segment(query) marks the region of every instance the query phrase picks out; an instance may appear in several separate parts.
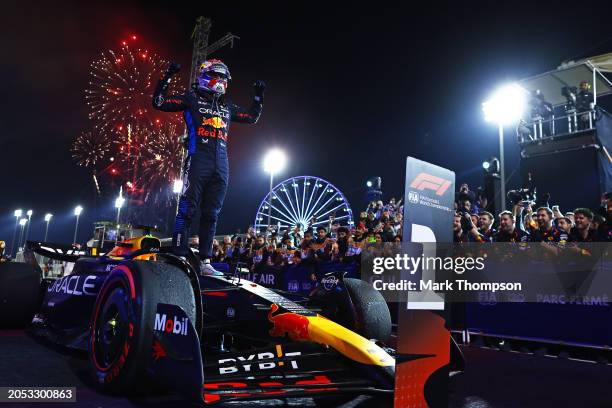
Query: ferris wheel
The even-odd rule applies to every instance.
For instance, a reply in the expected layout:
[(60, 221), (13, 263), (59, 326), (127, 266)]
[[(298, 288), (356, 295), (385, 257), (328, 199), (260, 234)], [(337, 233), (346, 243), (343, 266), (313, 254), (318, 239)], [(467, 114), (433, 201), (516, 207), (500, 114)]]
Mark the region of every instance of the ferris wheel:
[(328, 226), (331, 217), (341, 225), (349, 227), (354, 226), (352, 211), (347, 200), (340, 190), (328, 181), (317, 177), (309, 176), (298, 176), (283, 181), (272, 189), (272, 199), (270, 204), (270, 193), (267, 194), (259, 206), (255, 219), (254, 227), (257, 232), (264, 232), (268, 226), (268, 214), (270, 218), (270, 224), (278, 230), (292, 228), (299, 224), (304, 232), (310, 226)]

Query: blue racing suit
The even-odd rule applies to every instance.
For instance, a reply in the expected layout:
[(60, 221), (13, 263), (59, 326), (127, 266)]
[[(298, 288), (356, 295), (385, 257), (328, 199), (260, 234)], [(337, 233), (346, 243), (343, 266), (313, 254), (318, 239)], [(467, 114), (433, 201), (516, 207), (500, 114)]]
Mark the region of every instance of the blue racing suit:
[(182, 111), (187, 128), (188, 136), (187, 144), (188, 156), (185, 163), (183, 180), (184, 184), (183, 193), (180, 197), (173, 236), (173, 245), (177, 254), (184, 255), (188, 252), (188, 240), (190, 235), (191, 221), (200, 208), (199, 245), (200, 257), (204, 259), (212, 258), (212, 244), (215, 233), (219, 213), (223, 203), (228, 184), (229, 170), (227, 148), (229, 128), (232, 121), (244, 123), (256, 123), (261, 115), (263, 100), (263, 96), (256, 96), (250, 109), (246, 110), (224, 100), (223, 96), (197, 89), (193, 89), (182, 95), (166, 95), (171, 76), (167, 75), (158, 82), (153, 97), (153, 107), (159, 110), (169, 112)]

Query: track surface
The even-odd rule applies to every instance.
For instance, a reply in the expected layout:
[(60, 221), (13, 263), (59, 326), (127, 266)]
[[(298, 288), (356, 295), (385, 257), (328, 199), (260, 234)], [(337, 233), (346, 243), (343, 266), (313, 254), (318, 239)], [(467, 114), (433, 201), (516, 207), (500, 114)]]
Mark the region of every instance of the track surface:
[[(468, 347), (464, 349), (467, 361), (466, 373), (451, 378), (450, 391), (450, 407), (473, 408), (538, 407), (573, 407), (612, 408), (612, 366)], [(71, 352), (46, 344), (42, 344), (20, 331), (0, 331), (0, 386), (77, 386), (77, 404), (0, 404), (0, 408), (11, 407), (59, 407), (118, 408), (139, 407), (146, 408), (179, 407), (186, 406), (175, 397), (161, 394), (131, 399), (103, 395), (94, 391), (87, 372), (87, 361), (82, 354)], [(366, 396), (357, 396), (343, 404), (305, 399), (272, 400), (256, 402), (224, 404), (218, 407), (321, 407), (340, 406), (344, 408), (385, 407)]]

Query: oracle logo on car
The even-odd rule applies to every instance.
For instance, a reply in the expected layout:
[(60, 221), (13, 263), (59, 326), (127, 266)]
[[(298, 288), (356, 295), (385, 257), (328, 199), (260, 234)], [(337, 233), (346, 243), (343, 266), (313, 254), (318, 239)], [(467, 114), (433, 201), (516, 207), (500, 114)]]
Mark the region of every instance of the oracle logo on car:
[(53, 284), (48, 287), (47, 291), (51, 293), (61, 293), (76, 296), (80, 296), (84, 295), (89, 296), (97, 296), (96, 282), (97, 276), (93, 275), (86, 276), (80, 275), (68, 275), (56, 280)]
[(426, 190), (434, 190), (437, 196), (442, 196), (447, 190), (451, 186), (451, 181), (438, 177), (432, 175), (427, 173), (421, 172), (415, 178), (410, 185), (410, 187), (421, 191)]
[(170, 334), (175, 334), (185, 336), (187, 336), (188, 332), (189, 321), (187, 317), (181, 319), (174, 315), (174, 319), (168, 319), (166, 314), (156, 313), (154, 326), (154, 330), (164, 332)]

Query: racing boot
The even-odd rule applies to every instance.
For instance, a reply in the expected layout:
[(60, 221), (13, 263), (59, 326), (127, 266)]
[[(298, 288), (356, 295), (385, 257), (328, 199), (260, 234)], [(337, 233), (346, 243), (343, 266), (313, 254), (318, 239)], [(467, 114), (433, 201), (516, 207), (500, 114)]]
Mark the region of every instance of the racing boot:
[(200, 261), (200, 274), (203, 275), (214, 275), (221, 276), (224, 274), (221, 272), (216, 270), (211, 264), (209, 259), (204, 259)]

